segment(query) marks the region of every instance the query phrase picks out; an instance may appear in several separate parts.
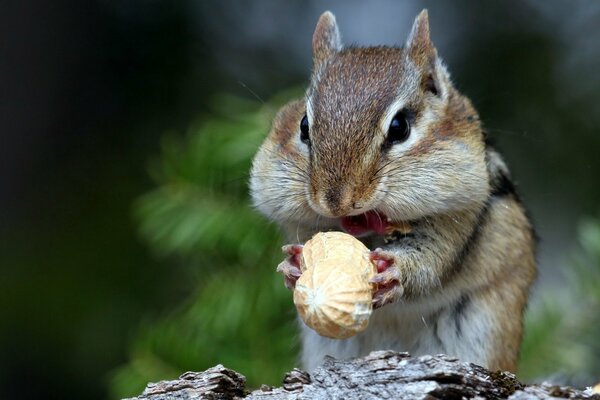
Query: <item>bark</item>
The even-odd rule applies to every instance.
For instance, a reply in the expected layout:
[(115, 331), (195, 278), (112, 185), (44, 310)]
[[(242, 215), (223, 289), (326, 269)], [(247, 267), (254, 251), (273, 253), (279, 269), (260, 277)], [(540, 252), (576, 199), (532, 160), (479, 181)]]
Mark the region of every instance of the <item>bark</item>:
[(345, 400), (362, 399), (530, 399), (600, 399), (600, 395), (589, 390), (583, 391), (568, 387), (553, 386), (548, 384), (536, 385), (523, 385), (511, 372), (492, 372), (478, 365), (461, 362), (455, 358), (443, 355), (412, 358), (408, 354), (389, 351), (378, 351), (361, 358), (346, 360), (326, 359), (323, 365), (311, 373), (295, 369), (285, 375), (282, 387), (274, 388), (263, 385), (260, 389), (250, 392), (245, 386), (245, 376), (219, 365), (202, 372), (187, 372), (176, 380), (149, 384), (141, 395), (129, 400), (220, 399), (286, 400), (291, 399), (341, 399)]

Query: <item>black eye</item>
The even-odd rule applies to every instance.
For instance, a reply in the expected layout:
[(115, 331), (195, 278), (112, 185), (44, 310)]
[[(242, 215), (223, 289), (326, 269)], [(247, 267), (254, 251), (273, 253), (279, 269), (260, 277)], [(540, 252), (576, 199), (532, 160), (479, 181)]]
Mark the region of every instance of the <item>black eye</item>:
[(391, 145), (405, 141), (408, 137), (410, 133), (410, 124), (404, 112), (400, 111), (393, 118), (390, 124), (386, 141), (387, 145)]
[(309, 125), (308, 120), (306, 115), (305, 114), (300, 123), (300, 129), (301, 133), (300, 137), (301, 141), (307, 144), (309, 144), (310, 140), (309, 135)]

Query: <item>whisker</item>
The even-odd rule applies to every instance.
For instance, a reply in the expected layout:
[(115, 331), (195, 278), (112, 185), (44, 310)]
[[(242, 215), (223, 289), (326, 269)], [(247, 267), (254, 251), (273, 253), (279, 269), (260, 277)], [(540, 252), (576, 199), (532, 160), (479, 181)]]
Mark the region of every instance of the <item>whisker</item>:
[(238, 81), (237, 83), (246, 89), (257, 99), (263, 104), (265, 104), (265, 101), (255, 92), (251, 89), (244, 83), (242, 81)]

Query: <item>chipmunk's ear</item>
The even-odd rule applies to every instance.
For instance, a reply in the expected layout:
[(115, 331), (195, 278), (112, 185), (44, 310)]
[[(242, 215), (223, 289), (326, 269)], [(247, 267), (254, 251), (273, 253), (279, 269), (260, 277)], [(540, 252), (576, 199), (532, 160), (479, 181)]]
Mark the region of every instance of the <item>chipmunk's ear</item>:
[(421, 85), (424, 90), (437, 96), (446, 97), (450, 83), (450, 77), (443, 63), (438, 59), (436, 49), (431, 40), (429, 26), (428, 13), (425, 8), (415, 19), (413, 26), (405, 47), (407, 57), (412, 60), (421, 72)]
[(337, 25), (335, 17), (330, 11), (325, 11), (320, 17), (313, 35), (312, 43), (313, 53), (313, 60), (314, 68), (317, 69), (322, 63), (336, 54), (342, 47), (340, 34)]
[(428, 13), (425, 8), (416, 18), (415, 20), (405, 47), (408, 53), (409, 57), (421, 67), (435, 63), (436, 53), (436, 49), (431, 41), (430, 36)]

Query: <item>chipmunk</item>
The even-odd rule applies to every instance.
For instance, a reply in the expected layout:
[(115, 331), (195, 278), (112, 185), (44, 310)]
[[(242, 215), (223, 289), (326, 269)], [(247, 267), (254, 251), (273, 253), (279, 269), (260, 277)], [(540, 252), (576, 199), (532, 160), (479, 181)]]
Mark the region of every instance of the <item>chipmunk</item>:
[[(418, 355), (445, 353), (492, 369), (515, 371), (522, 334), (522, 321), (529, 290), (536, 273), (534, 233), (502, 158), (490, 145), (472, 103), (453, 86), (446, 68), (431, 41), (427, 10), (423, 10), (415, 20), (405, 47), (343, 47), (334, 15), (328, 11), (321, 15), (313, 35), (313, 72), (305, 96), (284, 106), (273, 121), (271, 131), (254, 158), (249, 182), (254, 207), (281, 226), (291, 245), (283, 246), (287, 257), (277, 268), (285, 275), (285, 284), (292, 289), (301, 272), (298, 263), (303, 243), (318, 231), (341, 230), (354, 234), (372, 250), (371, 258), (378, 272), (375, 276), (374, 311), (367, 330), (345, 341), (321, 337), (301, 323), (302, 363), (310, 371), (320, 364), (325, 354), (340, 358), (362, 356), (373, 350), (392, 349)], [(389, 232), (397, 223), (409, 225), (410, 229)]]

